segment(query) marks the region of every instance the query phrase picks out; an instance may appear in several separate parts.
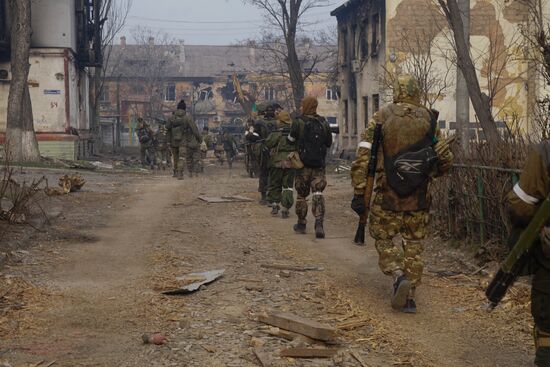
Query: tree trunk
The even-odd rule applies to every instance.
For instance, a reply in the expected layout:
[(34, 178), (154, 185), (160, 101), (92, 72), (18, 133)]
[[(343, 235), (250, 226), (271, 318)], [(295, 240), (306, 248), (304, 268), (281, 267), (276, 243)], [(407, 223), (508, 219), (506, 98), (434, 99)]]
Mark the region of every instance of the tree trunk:
[(463, 30), (464, 29), (460, 11), (458, 4), (456, 0), (445, 0), (438, 0), (443, 9), (450, 27), (452, 30), (455, 43), (457, 58), (457, 65), (462, 72), (466, 82), (471, 102), (479, 120), (487, 141), (493, 148), (497, 147), (502, 140), (493, 117), (488, 96), (481, 91), (474, 64), (470, 55), (469, 44), (466, 40)]
[(32, 30), (31, 29), (31, 0), (9, 0), (10, 12), (12, 16), (11, 31), (11, 78), (8, 102), (6, 136), (6, 146), (11, 160), (15, 162), (23, 162), (40, 161), (40, 155), (33, 124), (32, 106), (27, 82), (30, 67), (29, 60)]

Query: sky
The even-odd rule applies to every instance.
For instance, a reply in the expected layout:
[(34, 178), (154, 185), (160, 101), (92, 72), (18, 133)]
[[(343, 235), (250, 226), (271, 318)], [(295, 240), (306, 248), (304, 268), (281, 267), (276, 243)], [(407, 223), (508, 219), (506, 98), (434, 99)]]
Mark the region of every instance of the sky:
[[(132, 42), (132, 34), (138, 26), (151, 28), (155, 32), (167, 33), (171, 38), (179, 40), (183, 39), (186, 44), (219, 45), (225, 45), (234, 44), (244, 40), (256, 38), (260, 35), (262, 27), (265, 22), (262, 18), (262, 12), (252, 5), (244, 4), (242, 0), (133, 0), (133, 4), (128, 17), (126, 25), (121, 34), (126, 36), (129, 43)], [(305, 20), (309, 25), (307, 30), (313, 33), (316, 29), (325, 30), (336, 27), (336, 19), (329, 14), (334, 9), (347, 1), (345, 0), (329, 0), (330, 7), (313, 9), (306, 15)]]

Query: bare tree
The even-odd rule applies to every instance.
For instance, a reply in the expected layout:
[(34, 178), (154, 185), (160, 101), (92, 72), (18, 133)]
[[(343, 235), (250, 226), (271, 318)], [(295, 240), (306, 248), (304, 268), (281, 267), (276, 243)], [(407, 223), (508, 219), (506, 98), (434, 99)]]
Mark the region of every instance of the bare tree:
[(94, 111), (94, 124), (93, 128), (97, 128), (99, 124), (99, 118), (100, 114), (99, 107), (99, 100), (103, 90), (105, 82), (105, 76), (108, 69), (113, 73), (121, 59), (117, 57), (113, 60), (112, 46), (117, 36), (121, 31), (126, 23), (127, 17), (132, 6), (133, 0), (105, 0), (101, 3), (100, 16), (102, 26), (101, 39), (101, 43), (103, 59), (102, 66), (94, 70), (93, 80), (92, 103), (92, 111)]
[(27, 162), (41, 160), (33, 123), (32, 105), (28, 85), (28, 78), (30, 66), (29, 59), (32, 32), (31, 25), (31, 0), (10, 0), (8, 3), (11, 16), (11, 72), (12, 76), (10, 84), (8, 103), (6, 137), (6, 144), (9, 148), (10, 160), (17, 162)]
[(262, 48), (283, 61), (291, 84), (293, 101), (295, 106), (299, 106), (304, 96), (305, 91), (304, 82), (309, 76), (318, 60), (314, 58), (308, 58), (307, 55), (299, 55), (297, 48), (298, 34), (304, 25), (303, 19), (306, 14), (313, 9), (329, 6), (330, 4), (328, 0), (245, 0), (243, 1), (251, 4), (263, 11), (267, 24), (270, 28), (264, 35), (264, 39), (259, 44)]
[(470, 53), (470, 45), (463, 31), (464, 27), (460, 10), (456, 0), (436, 0), (442, 11), (453, 34), (454, 43), (456, 52), (456, 62), (465, 79), (468, 90), (469, 96), (488, 143), (491, 147), (496, 148), (503, 141), (498, 131), (497, 126), (492, 114), (490, 100), (488, 96), (482, 92), (479, 81), (477, 77), (475, 66)]

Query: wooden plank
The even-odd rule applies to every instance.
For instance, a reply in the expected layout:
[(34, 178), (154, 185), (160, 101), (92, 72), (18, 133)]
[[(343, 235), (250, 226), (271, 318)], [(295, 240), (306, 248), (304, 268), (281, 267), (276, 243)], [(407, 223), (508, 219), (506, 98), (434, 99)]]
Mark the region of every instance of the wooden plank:
[(338, 349), (330, 349), (308, 348), (288, 348), (290, 349), (285, 349), (280, 352), (281, 357), (300, 358), (330, 358), (337, 354)]
[(265, 263), (260, 265), (262, 266), (260, 267), (264, 268), (282, 270), (286, 270), (303, 272), (308, 271), (320, 271), (325, 270), (321, 267), (317, 266), (300, 266), (285, 264), (271, 264)]
[(288, 313), (276, 312), (269, 312), (271, 313), (259, 314), (259, 321), (266, 324), (278, 327), (282, 329), (290, 331), (304, 335), (316, 340), (329, 341), (333, 340), (336, 336), (336, 329), (330, 326), (308, 319)]
[(350, 354), (362, 367), (368, 367), (368, 365), (366, 363), (356, 351), (352, 350), (351, 349)]
[(274, 364), (273, 363), (270, 357), (263, 351), (257, 348), (256, 348), (253, 350), (256, 357), (260, 363), (262, 367), (270, 367)]

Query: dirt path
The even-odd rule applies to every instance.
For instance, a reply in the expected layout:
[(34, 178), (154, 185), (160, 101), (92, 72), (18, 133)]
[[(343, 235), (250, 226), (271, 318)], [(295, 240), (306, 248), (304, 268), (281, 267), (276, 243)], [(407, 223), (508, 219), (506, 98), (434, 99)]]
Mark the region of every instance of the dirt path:
[[(391, 281), (378, 272), (377, 258), (372, 245), (360, 248), (350, 244), (356, 218), (348, 208), (349, 182), (345, 177), (331, 177), (328, 192), (327, 240), (316, 241), (312, 234), (297, 236), (291, 230), (293, 221), (269, 217), (269, 209), (255, 203), (207, 204), (196, 200), (199, 194), (219, 196), (237, 194), (255, 198), (255, 181), (238, 175), (237, 168), (231, 177), (227, 170), (210, 168), (208, 176), (180, 182), (164, 176), (139, 179), (120, 191), (125, 200), (112, 199), (113, 210), (103, 216), (103, 226), (92, 226), (98, 218), (88, 217), (90, 229), (82, 222), (78, 227), (88, 240), (41, 241), (40, 250), (30, 252), (29, 257), (52, 257), (50, 250), (64, 254), (61, 260), (54, 259), (39, 267), (27, 263), (11, 267), (9, 273), (23, 274), (52, 293), (44, 302), (44, 309), (33, 312), (24, 308), (14, 315), (19, 318), (34, 317), (40, 330), (17, 329), (0, 343), (0, 357), (17, 366), (41, 360), (56, 361), (56, 366), (258, 366), (251, 346), (260, 347), (273, 357), (275, 366), (359, 366), (347, 353), (337, 360), (292, 360), (278, 358), (278, 350), (289, 346), (287, 341), (267, 336), (265, 327), (254, 320), (261, 310), (274, 309), (289, 311), (334, 325), (351, 320), (365, 320), (363, 327), (341, 333), (341, 350), (358, 350), (370, 366), (528, 366), (532, 355), (529, 337), (529, 319), (526, 307), (504, 307), (491, 314), (484, 312), (480, 282), (486, 281), (474, 276), (439, 278), (426, 272), (425, 281), (419, 293), (419, 313), (414, 316), (393, 312), (387, 303)], [(172, 286), (175, 277), (189, 272), (226, 268), (225, 277), (193, 295), (172, 298), (160, 295), (158, 291)], [(273, 262), (301, 265), (321, 265), (325, 271), (287, 273), (264, 268), (260, 265)], [(159, 330), (169, 336), (169, 343), (161, 347), (141, 345), (141, 333)], [(438, 259), (430, 255), (427, 268), (438, 265)], [(290, 345), (305, 345), (310, 341), (294, 340)]]

